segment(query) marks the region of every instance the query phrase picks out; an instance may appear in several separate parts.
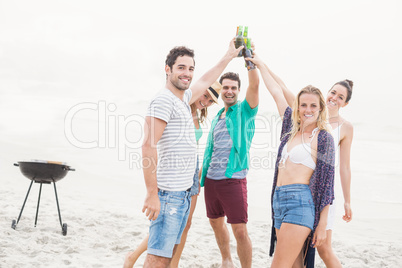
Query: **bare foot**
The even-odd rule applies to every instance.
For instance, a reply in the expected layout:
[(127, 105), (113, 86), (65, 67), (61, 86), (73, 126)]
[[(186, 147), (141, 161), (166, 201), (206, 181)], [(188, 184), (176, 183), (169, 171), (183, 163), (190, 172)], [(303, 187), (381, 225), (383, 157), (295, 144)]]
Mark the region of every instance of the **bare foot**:
[(223, 261), (221, 266), (219, 267), (222, 268), (238, 268), (233, 264), (232, 260), (227, 260)]

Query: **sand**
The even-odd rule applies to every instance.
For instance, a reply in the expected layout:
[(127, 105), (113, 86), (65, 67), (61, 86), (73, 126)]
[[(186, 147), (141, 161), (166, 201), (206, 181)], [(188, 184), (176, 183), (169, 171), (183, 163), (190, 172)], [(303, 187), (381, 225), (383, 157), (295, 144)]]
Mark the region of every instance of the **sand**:
[[(1, 167), (0, 186), (0, 267), (121, 267), (127, 252), (135, 248), (147, 233), (149, 223), (141, 212), (145, 191), (141, 170), (137, 168), (129, 168), (128, 161), (116, 161), (116, 149), (82, 149), (74, 147), (57, 139), (50, 142), (41, 135), (23, 140), (24, 133), (17, 134), (7, 132), (0, 141), (1, 150), (0, 155)], [(341, 221), (342, 206), (338, 206), (338, 214), (333, 239), (333, 247), (345, 267), (402, 267), (402, 237), (400, 227), (402, 206), (396, 194), (397, 189), (390, 189), (390, 193), (376, 191), (377, 196), (367, 196), (371, 188), (377, 188), (368, 180), (359, 181), (358, 167), (353, 186), (356, 191), (353, 199), (354, 219), (348, 224)], [(253, 267), (269, 267), (272, 260), (268, 255), (270, 228), (269, 196), (273, 170), (269, 168), (257, 168), (249, 171), (249, 219), (248, 228), (253, 245)], [(70, 171), (65, 178), (56, 183), (58, 192), (62, 221), (68, 225), (68, 234), (63, 236), (58, 218), (53, 185), (43, 185), (42, 194), (37, 226), (34, 228), (34, 223), (39, 184), (34, 183), (23, 214), (15, 230), (11, 228), (11, 222), (18, 217), (30, 181), (21, 174), (18, 167), (12, 166), (15, 162), (28, 159), (33, 154), (45, 159), (66, 162), (77, 170)], [(201, 193), (181, 261), (179, 267), (219, 267), (220, 255), (212, 230), (205, 215), (203, 193)], [(236, 251), (235, 241), (232, 235), (231, 246), (232, 254), (236, 264), (240, 267)], [(256, 156), (265, 154), (263, 150), (255, 149), (252, 153)], [(145, 254), (139, 260), (135, 267), (142, 267)], [(317, 267), (325, 267), (321, 261), (317, 257)], [(381, 195), (389, 196), (389, 201), (381, 199)], [(356, 141), (355, 150), (360, 147), (360, 143)], [(60, 143), (59, 147), (51, 144)]]
[[(145, 114), (147, 102), (116, 102), (117, 110), (108, 114), (109, 118), (103, 125), (95, 111), (88, 110), (75, 115), (72, 128), (77, 140), (85, 141), (98, 140), (98, 145), (91, 148), (78, 148), (66, 134), (66, 115), (79, 101), (73, 98), (60, 99), (56, 97), (48, 99), (26, 94), (13, 94), (6, 96), (10, 102), (4, 102), (0, 109), (0, 114), (8, 114), (0, 124), (0, 267), (122, 267), (126, 253), (136, 247), (147, 234), (149, 223), (141, 211), (146, 191), (139, 162), (142, 127), (141, 117)], [(400, 165), (402, 157), (395, 152), (402, 149), (399, 139), (402, 131), (386, 132), (377, 136), (368, 124), (360, 123), (355, 126), (355, 136), (352, 153), (352, 206), (355, 218), (349, 223), (342, 222), (342, 195), (337, 182), (338, 213), (333, 236), (333, 248), (345, 267), (402, 267), (402, 232), (400, 226), (402, 218), (402, 197), (399, 190), (402, 186)], [(248, 229), (253, 245), (253, 267), (269, 267), (272, 260), (268, 255), (271, 224), (270, 205), (270, 195), (276, 147), (275, 120), (271, 113), (261, 110), (251, 154), (255, 161), (248, 175), (249, 215)], [(11, 228), (11, 221), (17, 218), (30, 183), (12, 163), (31, 159), (40, 159), (66, 162), (77, 171), (70, 171), (65, 178), (56, 183), (62, 219), (68, 225), (67, 236), (62, 236), (52, 184), (43, 186), (37, 227), (34, 223), (39, 184), (34, 183), (23, 214), (15, 230)], [(180, 264), (180, 267), (219, 267), (220, 256), (213, 232), (206, 217), (204, 199), (201, 192)], [(111, 123), (113, 118), (118, 122), (118, 116), (124, 116), (126, 124), (121, 123), (119, 131), (127, 135), (118, 135)], [(231, 241), (232, 255), (236, 265), (240, 267), (233, 235)], [(99, 123), (109, 130), (107, 135), (98, 135)], [(27, 110), (33, 109), (34, 113), (19, 111), (17, 103)], [(144, 254), (134, 267), (143, 267)], [(204, 134), (200, 144), (200, 154), (206, 138)], [(325, 267), (317, 256), (317, 267)], [(100, 109), (102, 104), (96, 100), (92, 102)], [(128, 124), (130, 116), (134, 114), (137, 118)], [(381, 157), (386, 150), (390, 155)]]

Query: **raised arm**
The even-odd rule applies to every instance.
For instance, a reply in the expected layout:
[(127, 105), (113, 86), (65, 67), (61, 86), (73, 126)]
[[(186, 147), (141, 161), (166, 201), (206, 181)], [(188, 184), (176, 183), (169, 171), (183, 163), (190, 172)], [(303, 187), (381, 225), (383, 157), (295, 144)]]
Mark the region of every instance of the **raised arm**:
[(281, 88), (284, 95), (286, 99), (288, 106), (292, 107), (293, 103), (294, 103), (295, 95), (287, 88), (285, 84), (281, 79), (281, 78), (271, 71), (265, 63), (265, 65), (271, 75)]
[(351, 197), (351, 171), (350, 162), (351, 146), (353, 138), (353, 126), (349, 122), (345, 122), (342, 131), (345, 131), (345, 137), (341, 140), (340, 145), (340, 176), (343, 193), (344, 199), (344, 207), (345, 213), (342, 219), (348, 222), (352, 220)]
[(246, 100), (250, 107), (251, 108), (253, 109), (258, 106), (259, 102), (259, 77), (257, 69), (254, 69), (249, 71), (248, 72), (249, 86), (248, 86), (246, 94)]
[(192, 97), (189, 103), (190, 105), (201, 96), (206, 89), (216, 81), (227, 66), (230, 61), (237, 56), (241, 49), (243, 49), (243, 46), (240, 46), (237, 50), (234, 43), (235, 39), (234, 37), (230, 42), (229, 47), (227, 51), (217, 64), (204, 74), (200, 79), (196, 81), (194, 85), (190, 87), (192, 91)]
[(145, 212), (149, 220), (156, 220), (159, 214), (160, 210), (160, 203), (158, 195), (157, 179), (156, 174), (158, 158), (157, 155), (157, 144), (160, 139), (167, 124), (166, 122), (160, 119), (151, 116), (147, 116), (145, 120), (144, 133), (144, 141), (142, 147), (142, 159), (143, 171), (145, 183), (147, 189), (147, 193), (142, 211)]
[(259, 57), (255, 52), (253, 58), (248, 58), (245, 60), (249, 60), (253, 62), (257, 67), (259, 69), (265, 85), (270, 93), (274, 99), (276, 103), (278, 111), (282, 118), (284, 114), (287, 107), (288, 106), (284, 95), (280, 86), (275, 80), (269, 71), (268, 67), (266, 65)]

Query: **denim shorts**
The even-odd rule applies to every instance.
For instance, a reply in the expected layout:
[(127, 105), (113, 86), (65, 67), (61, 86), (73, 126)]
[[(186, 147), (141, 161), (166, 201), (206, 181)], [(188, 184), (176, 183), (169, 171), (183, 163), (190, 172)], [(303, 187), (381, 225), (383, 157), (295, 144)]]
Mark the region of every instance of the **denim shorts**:
[(191, 197), (198, 194), (199, 192), (199, 186), (200, 182), (199, 181), (199, 164), (198, 155), (197, 158), (197, 163), (196, 168), (193, 179), (193, 184), (190, 189), (190, 197)]
[(315, 215), (315, 208), (311, 192), (308, 185), (302, 184), (289, 184), (291, 185), (277, 186), (275, 189), (273, 200), (274, 220), (274, 228), (280, 229), (282, 223), (288, 223), (295, 224), (307, 227), (313, 230)]
[(181, 236), (186, 225), (189, 214), (191, 202), (191, 199), (189, 195), (189, 191), (177, 191), (179, 192), (159, 190), (158, 193), (161, 205), (161, 209), (157, 219), (156, 220), (152, 220), (149, 228), (148, 253), (149, 254), (168, 258), (172, 258), (172, 255), (175, 244), (180, 244)]

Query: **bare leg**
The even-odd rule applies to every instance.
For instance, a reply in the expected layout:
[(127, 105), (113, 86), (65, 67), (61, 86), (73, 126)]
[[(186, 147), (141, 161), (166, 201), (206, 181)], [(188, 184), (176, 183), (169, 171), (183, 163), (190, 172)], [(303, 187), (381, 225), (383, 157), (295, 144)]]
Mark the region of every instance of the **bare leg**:
[(333, 251), (332, 246), (332, 230), (327, 230), (327, 237), (325, 242), (321, 246), (317, 247), (317, 250), (321, 258), (325, 264), (327, 268), (341, 268), (342, 264)]
[(240, 260), (241, 266), (243, 268), (251, 268), (252, 260), (252, 244), (247, 231), (247, 226), (244, 222), (239, 224), (232, 224), (232, 229), (235, 237), (237, 241), (237, 252)]
[(171, 260), (172, 259), (168, 258), (162, 257), (149, 254), (148, 253), (143, 267), (146, 268), (168, 268)]
[[(144, 263), (143, 268), (170, 268), (171, 258), (167, 258), (149, 254), (148, 253)], [(174, 247), (173, 251), (173, 255), (175, 254), (178, 245), (176, 244)]]
[(292, 267), (293, 268), (302, 268), (304, 267), (303, 258), (303, 249), (302, 249), (296, 259)]
[(272, 268), (283, 268), (292, 267), (300, 253), (302, 249), (304, 243), (306, 239), (311, 231), (308, 227), (292, 224), (286, 223), (282, 223), (280, 230), (276, 229), (277, 237), (277, 243), (275, 252), (271, 267)]
[(132, 268), (137, 260), (142, 254), (144, 252), (147, 250), (147, 246), (149, 237), (149, 233), (140, 244), (133, 252), (129, 252), (126, 256), (124, 263), (123, 268)]
[(191, 205), (189, 215), (186, 226), (184, 230), (182, 235), (180, 244), (177, 246), (177, 250), (173, 256), (170, 266), (172, 268), (177, 268), (186, 242), (188, 232), (191, 226), (192, 221), (192, 217), (195, 210), (197, 199), (197, 195), (193, 195), (195, 196), (192, 196)]
[(221, 253), (222, 259), (222, 268), (230, 267), (234, 267), (234, 265), (231, 257), (230, 248), (230, 236), (224, 220), (224, 216), (216, 219), (209, 219), (212, 227), (214, 231), (216, 240)]

